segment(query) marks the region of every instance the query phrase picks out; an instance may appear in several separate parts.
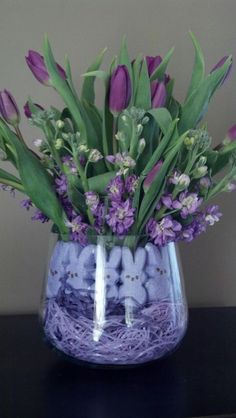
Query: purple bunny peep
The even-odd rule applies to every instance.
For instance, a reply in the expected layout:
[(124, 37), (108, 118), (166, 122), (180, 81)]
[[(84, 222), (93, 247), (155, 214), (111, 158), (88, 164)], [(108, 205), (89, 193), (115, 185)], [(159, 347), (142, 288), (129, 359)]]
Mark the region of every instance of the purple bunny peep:
[(92, 280), (95, 267), (95, 251), (96, 245), (89, 245), (83, 248), (77, 242), (77, 247), (72, 247), (69, 256), (69, 262), (66, 268), (67, 278), (67, 283), (75, 290), (79, 290), (82, 295), (87, 295), (90, 290), (90, 281)]
[(120, 302), (124, 304), (125, 306), (136, 307), (144, 305), (147, 299), (147, 293), (144, 284), (147, 277), (144, 271), (146, 260), (146, 253), (144, 248), (137, 248), (133, 257), (131, 250), (126, 247), (122, 247), (122, 265), (123, 269), (121, 275), (121, 281), (122, 283), (119, 290), (119, 296)]
[(72, 242), (66, 243), (62, 241), (58, 241), (55, 246), (50, 262), (48, 277), (47, 284), (46, 293), (48, 298), (56, 297), (62, 284), (61, 280), (65, 277), (66, 273), (66, 267), (69, 262), (69, 254), (72, 248), (74, 248), (77, 244)]
[[(113, 247), (109, 255), (106, 251), (105, 253), (104, 260), (104, 273), (103, 273), (105, 280), (106, 292), (106, 296), (107, 300), (111, 300), (116, 301), (118, 300), (118, 286), (117, 284), (119, 280), (120, 276), (118, 269), (121, 263), (121, 247), (117, 246), (116, 246), (114, 247)], [(91, 290), (95, 291), (95, 283), (91, 286)], [(96, 270), (93, 274), (94, 279), (95, 281), (96, 275)], [(95, 294), (93, 292), (91, 295), (93, 299), (95, 298)]]
[(151, 302), (168, 298), (170, 295), (171, 286), (170, 279), (170, 272), (168, 258), (168, 247), (163, 247), (159, 248), (149, 242), (145, 247), (147, 254), (147, 263), (146, 270), (148, 275), (148, 279), (145, 285), (148, 293), (148, 301)]

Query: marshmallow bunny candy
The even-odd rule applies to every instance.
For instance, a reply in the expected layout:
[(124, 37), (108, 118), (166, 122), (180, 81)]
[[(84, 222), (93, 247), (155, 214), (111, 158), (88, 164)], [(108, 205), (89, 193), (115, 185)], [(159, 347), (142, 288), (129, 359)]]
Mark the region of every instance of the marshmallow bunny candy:
[[(121, 247), (117, 246), (113, 247), (109, 254), (105, 251), (104, 264), (104, 276), (106, 288), (106, 296), (107, 300), (118, 300), (118, 286), (117, 284), (119, 280), (120, 274), (118, 271), (121, 261)], [(95, 283), (91, 286), (91, 290), (95, 291)], [(94, 279), (95, 281), (96, 276), (96, 272), (93, 272)], [(95, 296), (93, 292), (91, 295), (94, 300)]]
[(146, 253), (144, 248), (137, 248), (133, 257), (131, 250), (127, 247), (122, 247), (122, 264), (121, 281), (121, 285), (119, 289), (119, 298), (120, 302), (127, 306), (136, 307), (144, 305), (147, 299), (147, 293), (144, 284), (147, 278), (146, 274), (144, 271), (146, 260)]
[(62, 280), (66, 274), (66, 266), (69, 261), (69, 253), (72, 244), (74, 247), (74, 243), (69, 243), (61, 241), (58, 241), (55, 246), (53, 252), (50, 262), (49, 269), (48, 278), (47, 283), (46, 294), (48, 298), (56, 297), (62, 284)]
[(146, 270), (148, 275), (148, 279), (145, 285), (148, 293), (148, 301), (152, 302), (154, 301), (166, 299), (170, 294), (171, 285), (170, 284), (170, 273), (168, 257), (168, 248), (166, 247), (157, 248), (154, 244), (148, 243), (145, 247), (147, 254), (147, 263)]
[(88, 245), (82, 249), (78, 252), (78, 248), (72, 246), (69, 256), (69, 262), (66, 268), (67, 278), (67, 284), (71, 286), (73, 289), (78, 290), (83, 294), (87, 295), (87, 293), (90, 288), (90, 281), (92, 280), (95, 267), (95, 251), (96, 245)]

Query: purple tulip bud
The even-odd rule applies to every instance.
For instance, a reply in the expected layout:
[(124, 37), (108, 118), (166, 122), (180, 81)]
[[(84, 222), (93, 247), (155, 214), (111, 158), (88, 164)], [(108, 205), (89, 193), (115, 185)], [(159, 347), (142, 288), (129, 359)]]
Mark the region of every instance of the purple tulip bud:
[(118, 65), (113, 72), (111, 78), (110, 82), (109, 101), (109, 107), (111, 112), (118, 113), (128, 107), (131, 96), (131, 82), (128, 70), (125, 65)]
[(0, 94), (0, 112), (2, 116), (5, 120), (7, 122), (10, 124), (15, 125), (19, 124), (20, 118), (20, 113), (14, 98), (10, 92), (5, 89), (5, 90), (1, 91)]
[(146, 60), (148, 69), (148, 73), (150, 77), (156, 69), (160, 64), (162, 61), (162, 60), (161, 56), (154, 56), (156, 57), (150, 56), (146, 56)]
[[(228, 58), (228, 56), (223, 56), (225, 57), (222, 57), (218, 63), (214, 66), (210, 72), (211, 73), (218, 69), (222, 67)], [(232, 69), (232, 61), (224, 77), (221, 82), (221, 86), (229, 77)]]
[[(44, 61), (44, 57), (37, 52), (29, 49), (28, 56), (26, 57), (26, 61), (30, 69), (37, 80), (41, 83), (47, 86), (50, 86), (50, 78)], [(63, 79), (66, 79), (66, 74), (63, 68), (58, 64), (57, 63), (57, 68), (58, 72)]]
[[(25, 115), (27, 118), (31, 118), (32, 117), (32, 113), (30, 109), (29, 104), (27, 101), (24, 106), (24, 111)], [(40, 110), (44, 110), (44, 108), (38, 104), (34, 103), (34, 107), (35, 106)]]
[(236, 124), (234, 125), (229, 129), (227, 133), (227, 137), (229, 138), (230, 142), (235, 141), (236, 139)]
[(157, 108), (165, 106), (167, 95), (165, 84), (164, 82), (153, 81), (151, 84), (151, 92), (152, 108)]
[(157, 162), (157, 163), (151, 170), (148, 174), (143, 184), (144, 191), (147, 192), (148, 188), (149, 189), (157, 174), (160, 170), (162, 166), (163, 162), (161, 160)]

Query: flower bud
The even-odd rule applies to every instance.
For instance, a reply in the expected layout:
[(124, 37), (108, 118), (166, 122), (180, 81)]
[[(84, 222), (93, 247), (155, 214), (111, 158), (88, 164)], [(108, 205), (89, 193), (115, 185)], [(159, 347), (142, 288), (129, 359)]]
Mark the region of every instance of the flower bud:
[(78, 146), (78, 150), (81, 154), (82, 152), (85, 153), (89, 151), (89, 150), (87, 146), (83, 144), (82, 144)]
[(197, 179), (201, 177), (205, 176), (208, 170), (208, 167), (204, 165), (205, 166), (201, 166), (194, 169), (192, 175), (193, 173), (193, 178)]
[(137, 135), (141, 135), (141, 134), (143, 130), (143, 126), (140, 124), (138, 124), (137, 127)]
[[(41, 83), (47, 86), (50, 86), (51, 84), (49, 75), (44, 61), (44, 57), (37, 52), (38, 51), (29, 50), (28, 55), (26, 58), (26, 61), (30, 69), (37, 80)], [(66, 74), (63, 68), (58, 64), (57, 63), (57, 68), (59, 75), (60, 73), (61, 78), (66, 79)]]
[(208, 189), (210, 187), (211, 183), (211, 181), (209, 177), (202, 177), (199, 182), (200, 186), (201, 187), (205, 189)]
[(190, 183), (190, 178), (186, 173), (185, 175), (184, 173), (179, 176), (177, 184), (179, 188), (184, 189), (188, 187)]
[(143, 151), (146, 145), (146, 142), (144, 138), (142, 138), (139, 140), (138, 147), (138, 154), (141, 154)]
[(55, 142), (55, 148), (58, 150), (62, 148), (64, 143), (64, 142), (62, 138), (57, 138)]
[[(26, 102), (24, 106), (24, 112), (26, 117), (30, 119), (31, 117), (32, 119), (32, 113), (30, 109), (29, 102)], [(43, 111), (44, 109), (43, 107), (38, 104), (34, 103), (34, 107), (35, 105), (39, 110)]]
[(148, 71), (149, 76), (151, 76), (156, 69), (160, 64), (162, 61), (162, 60), (161, 56), (146, 56), (146, 59)]
[(59, 129), (63, 129), (65, 124), (64, 125), (64, 121), (60, 120), (57, 120), (56, 123), (56, 127)]
[(92, 149), (89, 154), (88, 159), (89, 161), (94, 163), (99, 161), (99, 160), (103, 158), (102, 154), (96, 149)]
[(142, 125), (146, 125), (149, 121), (150, 120), (148, 116), (145, 116), (142, 120)]
[(14, 126), (19, 124), (20, 120), (20, 113), (14, 98), (10, 92), (5, 89), (5, 90), (1, 91), (0, 94), (0, 112), (5, 121), (10, 124)]
[(129, 104), (131, 96), (131, 82), (128, 70), (125, 65), (118, 65), (113, 72), (111, 78), (110, 82), (109, 95), (109, 107), (110, 111), (116, 114), (127, 108)]
[(165, 106), (167, 95), (165, 84), (164, 82), (153, 81), (151, 85), (151, 92), (152, 108), (157, 108)]

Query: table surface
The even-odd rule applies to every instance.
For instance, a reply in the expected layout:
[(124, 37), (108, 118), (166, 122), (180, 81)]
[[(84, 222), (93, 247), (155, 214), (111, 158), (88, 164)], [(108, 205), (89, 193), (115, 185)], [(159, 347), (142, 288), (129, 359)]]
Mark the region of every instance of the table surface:
[(167, 358), (135, 369), (107, 370), (82, 367), (67, 361), (49, 348), (43, 340), (37, 316), (33, 315), (5, 316), (0, 317), (0, 418), (176, 418), (212, 416), (236, 417), (236, 308), (200, 308), (190, 310), (189, 328), (182, 344), (176, 352)]

